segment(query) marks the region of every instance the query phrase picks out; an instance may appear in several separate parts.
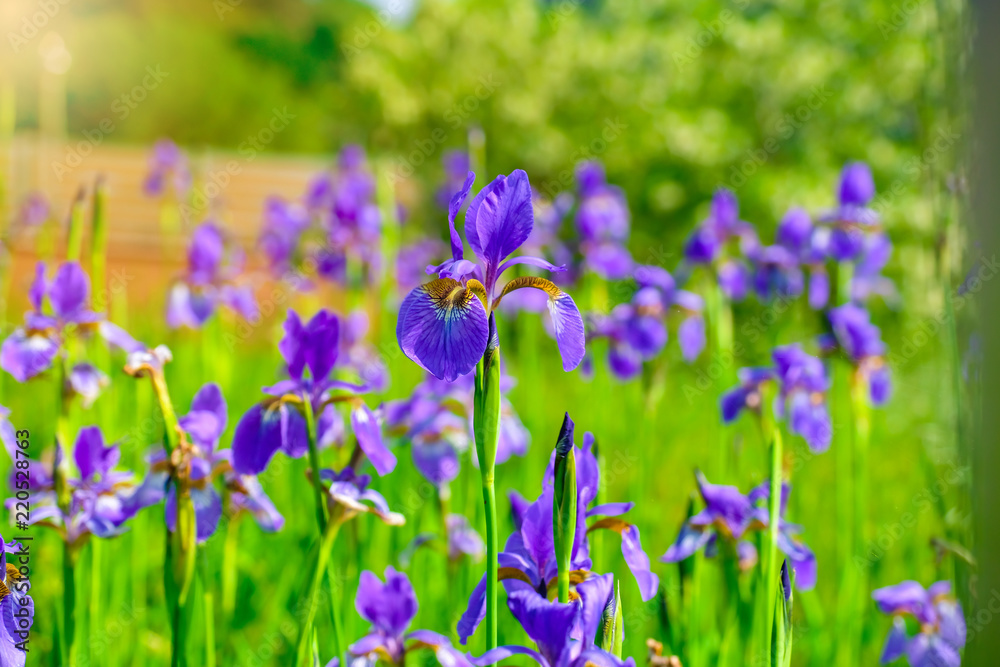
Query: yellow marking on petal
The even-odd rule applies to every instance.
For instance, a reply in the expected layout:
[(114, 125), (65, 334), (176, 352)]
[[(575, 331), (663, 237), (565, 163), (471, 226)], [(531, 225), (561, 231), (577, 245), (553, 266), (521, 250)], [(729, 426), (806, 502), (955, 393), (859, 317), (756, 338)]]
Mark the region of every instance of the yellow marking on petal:
[(469, 279), (466, 284), (466, 288), (479, 298), (485, 308), (487, 308), (488, 296), (484, 285), (479, 281), (475, 279)]
[(10, 594), (10, 591), (4, 582), (0, 581), (0, 600), (1, 600)]
[(621, 534), (631, 526), (631, 524), (616, 517), (607, 517), (597, 521), (588, 528), (587, 532), (589, 533), (595, 530), (602, 529), (607, 529), (612, 530)]
[(516, 278), (506, 284), (501, 292), (494, 302), (492, 307), (495, 309), (505, 295), (515, 290), (526, 287), (531, 287), (542, 290), (548, 294), (551, 299), (555, 299), (563, 294), (562, 290), (550, 280), (534, 276), (525, 276)]
[(533, 585), (527, 574), (517, 568), (511, 567), (500, 567), (498, 570), (497, 579), (498, 581), (509, 580), (519, 580), (529, 584), (529, 585)]
[[(435, 279), (421, 287), (432, 300), (435, 310), (443, 311), (447, 317), (451, 310), (457, 308), (465, 310), (477, 295), (475, 286), (466, 286), (456, 280), (449, 278)], [(469, 281), (474, 282), (482, 289), (482, 293), (485, 297), (485, 288), (477, 281)]]

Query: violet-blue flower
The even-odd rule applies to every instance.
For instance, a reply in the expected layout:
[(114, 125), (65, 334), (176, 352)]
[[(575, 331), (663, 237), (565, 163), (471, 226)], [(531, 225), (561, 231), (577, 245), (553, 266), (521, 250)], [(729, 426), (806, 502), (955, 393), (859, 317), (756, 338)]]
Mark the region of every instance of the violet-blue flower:
[(499, 176), (476, 195), (465, 216), (465, 231), (469, 244), (481, 264), (464, 259), (464, 246), (454, 224), (456, 215), (469, 194), (475, 175), (470, 172), (461, 191), (454, 196), (449, 207), (452, 259), (427, 270), (442, 276), (410, 292), (401, 305), (397, 328), (397, 338), (404, 353), (413, 361), (439, 378), (451, 381), (472, 371), (486, 350), (489, 334), (488, 316), (506, 294), (523, 287), (539, 288), (549, 296), (549, 307), (565, 371), (574, 369), (584, 357), (584, 330), (582, 318), (572, 298), (550, 281), (537, 277), (522, 277), (511, 280), (497, 294), (497, 281), (504, 271), (517, 264), (527, 264), (551, 271), (560, 269), (540, 258), (522, 256), (508, 259), (527, 239), (533, 227), (533, 212), (530, 187), (526, 173), (518, 169), (509, 176)]
[[(32, 309), (25, 314), (23, 326), (16, 329), (4, 341), (0, 350), (0, 366), (20, 382), (28, 381), (52, 367), (61, 353), (64, 353), (67, 339), (76, 336), (86, 336), (96, 332), (110, 345), (129, 352), (142, 346), (119, 327), (105, 320), (103, 315), (90, 310), (90, 279), (77, 262), (68, 262), (61, 264), (51, 281), (46, 280), (45, 264), (39, 261), (36, 265), (35, 277), (28, 294)], [(78, 375), (75, 386), (69, 377), (67, 390), (75, 393), (78, 388), (89, 403), (96, 397), (95, 389), (100, 389), (101, 381), (94, 368), (86, 379)], [(51, 310), (47, 312), (44, 306), (47, 297)]]
[(362, 573), (355, 601), (355, 606), (360, 616), (371, 624), (368, 634), (352, 644), (348, 649), (352, 655), (369, 659), (374, 665), (380, 658), (397, 665), (403, 664), (407, 653), (426, 648), (432, 650), (440, 664), (452, 667), (469, 667), (469, 662), (464, 654), (454, 648), (445, 636), (426, 630), (407, 631), (418, 609), (418, 601), (408, 578), (389, 565), (385, 571), (385, 581), (381, 581), (375, 573), (366, 570)]
[(172, 328), (186, 327), (199, 328), (212, 316), (218, 306), (224, 305), (239, 313), (245, 320), (257, 315), (257, 306), (252, 287), (248, 284), (239, 282), (237, 277), (242, 269), (243, 257), (239, 249), (227, 245), (222, 229), (214, 221), (207, 221), (195, 228), (188, 249), (186, 271), (170, 289), (167, 300), (167, 324)]
[[(925, 590), (917, 581), (905, 581), (897, 585), (873, 590), (872, 596), (881, 612), (893, 616), (893, 625), (887, 637), (880, 660), (880, 664), (888, 664), (905, 655), (911, 667), (958, 667), (961, 661), (960, 652), (966, 644), (967, 630), (960, 602), (952, 596), (950, 581), (939, 581)], [(911, 616), (919, 625), (916, 634), (911, 634), (904, 619)]]
[[(617, 532), (621, 537), (622, 554), (638, 585), (642, 599), (646, 602), (655, 595), (659, 585), (658, 576), (651, 572), (649, 558), (642, 549), (638, 528), (621, 518), (635, 505), (630, 502), (616, 502), (594, 505), (600, 481), (597, 459), (593, 452), (594, 438), (587, 432), (582, 446), (575, 449), (577, 477), (577, 520), (570, 566), (574, 576), (570, 582), (576, 584), (597, 577), (591, 571), (588, 536), (593, 530), (605, 529)], [(526, 591), (542, 599), (547, 599), (550, 584), (554, 587), (558, 567), (554, 547), (553, 518), (554, 468), (555, 452), (553, 452), (544, 479), (542, 492), (537, 500), (529, 504), (519, 498), (512, 498), (516, 530), (508, 539), (499, 557), (502, 579), (509, 596), (518, 591)], [(486, 615), (486, 582), (483, 578), (470, 597), (469, 605), (458, 624), (459, 637), (464, 644)], [(596, 519), (588, 528), (587, 519)]]
[(853, 303), (849, 303), (829, 311), (828, 316), (837, 344), (854, 366), (859, 379), (868, 384), (870, 401), (875, 405), (882, 405), (887, 402), (891, 394), (891, 373), (885, 359), (886, 347), (881, 338), (881, 330), (870, 321), (870, 313), (863, 307)]
[(570, 603), (562, 603), (551, 601), (529, 590), (518, 590), (508, 593), (508, 607), (538, 649), (514, 645), (499, 646), (472, 660), (473, 664), (481, 666), (490, 665), (515, 655), (525, 655), (542, 667), (635, 667), (632, 657), (623, 660), (597, 646), (595, 641), (602, 618), (602, 613), (613, 598), (613, 575), (592, 576), (577, 584)]
[[(308, 450), (307, 427), (302, 404), (307, 401), (317, 420), (317, 438), (320, 443), (329, 442), (324, 436), (340, 422), (335, 403), (346, 402), (352, 405), (351, 422), (358, 444), (381, 476), (395, 468), (396, 458), (386, 447), (382, 439), (379, 417), (356, 394), (367, 390), (368, 386), (334, 379), (331, 375), (337, 366), (340, 352), (340, 319), (325, 309), (318, 312), (305, 325), (294, 310), (289, 310), (279, 348), (284, 359), (288, 378), (264, 389), (271, 397), (246, 412), (237, 425), (232, 444), (232, 464), (237, 473), (257, 474), (263, 471), (275, 453), (280, 450), (292, 458), (302, 457)], [(334, 397), (335, 390), (345, 393)]]

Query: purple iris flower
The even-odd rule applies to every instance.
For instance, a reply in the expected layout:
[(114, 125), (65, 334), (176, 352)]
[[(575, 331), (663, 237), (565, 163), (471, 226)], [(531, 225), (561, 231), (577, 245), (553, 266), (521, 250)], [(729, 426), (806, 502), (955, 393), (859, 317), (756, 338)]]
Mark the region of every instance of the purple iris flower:
[[(263, 390), (272, 397), (246, 411), (237, 425), (232, 444), (232, 467), (239, 474), (260, 474), (279, 449), (291, 458), (299, 458), (308, 451), (307, 427), (301, 404), (308, 401), (317, 421), (317, 437), (320, 444), (329, 443), (328, 435), (341, 423), (334, 402), (345, 401), (352, 405), (351, 422), (357, 443), (381, 476), (395, 468), (396, 458), (383, 443), (378, 416), (355, 394), (367, 390), (369, 386), (354, 384), (330, 377), (337, 365), (340, 355), (341, 326), (339, 318), (325, 309), (320, 311), (305, 325), (294, 310), (289, 310), (284, 326), (285, 334), (279, 345), (289, 377)], [(347, 395), (331, 396), (336, 390), (345, 391)]]
[(508, 607), (538, 649), (512, 645), (497, 647), (472, 660), (473, 664), (483, 666), (490, 665), (515, 655), (523, 655), (529, 657), (542, 667), (634, 667), (633, 658), (623, 660), (597, 646), (595, 642), (604, 609), (613, 603), (613, 576), (609, 575), (593, 576), (577, 584), (568, 603), (555, 602), (528, 590), (518, 590), (508, 594)]
[(890, 259), (892, 251), (892, 244), (887, 235), (883, 233), (872, 233), (865, 238), (863, 248), (853, 271), (850, 288), (852, 301), (859, 303), (865, 303), (872, 295), (877, 295), (887, 300), (892, 299), (896, 296), (895, 286), (890, 279), (882, 275), (883, 269)]
[[(951, 595), (951, 584), (947, 581), (939, 581), (925, 590), (917, 581), (905, 581), (897, 585), (874, 590), (872, 596), (882, 613), (893, 615), (893, 626), (886, 640), (880, 660), (880, 664), (887, 664), (905, 655), (911, 667), (959, 667), (961, 660), (960, 653), (966, 642), (967, 630), (960, 602)], [(913, 617), (920, 626), (915, 634), (909, 633), (904, 618), (908, 616)]]
[[(410, 441), (413, 460), (418, 471), (429, 481), (443, 491), (460, 472), (460, 458), (474, 441), (473, 420), (473, 393), (474, 375), (463, 376), (452, 382), (446, 382), (428, 374), (424, 381), (415, 388), (410, 398), (391, 402), (386, 405), (386, 425), (389, 430), (404, 436)], [(530, 435), (506, 395), (515, 383), (513, 378), (502, 373), (500, 381), (501, 395), (500, 431), (497, 446), (496, 464), (503, 464), (513, 455), (524, 456), (530, 444)]]
[(343, 522), (351, 519), (360, 514), (371, 513), (387, 525), (396, 526), (404, 525), (405, 519), (402, 515), (390, 509), (384, 497), (375, 490), (368, 488), (372, 478), (366, 474), (358, 474), (352, 464), (338, 472), (332, 469), (320, 469), (321, 482), (330, 484), (323, 487), (332, 516), (336, 516), (338, 521)]
[[(583, 585), (587, 581), (600, 577), (591, 572), (588, 536), (593, 530), (604, 529), (613, 530), (621, 536), (623, 557), (636, 580), (643, 600), (648, 601), (656, 594), (659, 584), (658, 576), (650, 571), (650, 562), (641, 545), (638, 527), (620, 518), (635, 505), (629, 501), (594, 505), (600, 482), (597, 460), (593, 452), (594, 437), (587, 432), (582, 446), (575, 449), (577, 472), (577, 520), (571, 559), (571, 584)], [(547, 599), (550, 584), (554, 587), (558, 567), (555, 554), (552, 518), (555, 452), (553, 452), (544, 478), (542, 494), (530, 505), (521, 498), (512, 498), (516, 530), (508, 539), (498, 559), (509, 601), (515, 592), (524, 591), (541, 599)], [(469, 606), (458, 623), (458, 633), (463, 645), (474, 632), (486, 614), (486, 582), (484, 577), (470, 596)], [(603, 516), (587, 527), (587, 519)]]
[[(28, 381), (50, 368), (64, 349), (67, 338), (73, 335), (87, 335), (96, 331), (108, 344), (129, 352), (139, 347), (138, 343), (119, 327), (106, 321), (103, 315), (90, 311), (90, 279), (77, 262), (62, 263), (51, 281), (47, 281), (44, 262), (36, 264), (35, 278), (29, 290), (29, 299), (32, 309), (25, 314), (23, 326), (18, 328), (5, 339), (0, 350), (0, 366), (20, 382)], [(74, 393), (78, 392), (91, 403), (102, 382), (96, 369), (86, 371), (80, 368), (73, 384), (71, 377), (67, 389)], [(51, 308), (51, 314), (43, 309), (46, 296)]]
[(583, 358), (585, 342), (582, 318), (572, 298), (550, 281), (536, 277), (514, 278), (497, 294), (497, 280), (504, 271), (517, 264), (526, 264), (552, 271), (561, 269), (540, 258), (522, 256), (508, 259), (527, 239), (533, 229), (533, 211), (530, 186), (525, 171), (516, 170), (509, 176), (499, 176), (476, 195), (465, 214), (465, 231), (469, 244), (481, 264), (464, 259), (464, 246), (453, 222), (470, 191), (476, 175), (470, 172), (461, 191), (454, 196), (449, 207), (452, 259), (427, 269), (429, 274), (438, 273), (440, 277), (410, 292), (401, 305), (397, 328), (397, 338), (404, 353), (413, 361), (439, 378), (450, 381), (471, 372), (482, 357), (487, 347), (490, 315), (506, 294), (523, 287), (535, 287), (549, 295), (549, 309), (565, 371), (573, 370)]
[[(817, 578), (817, 563), (813, 551), (799, 540), (797, 535), (803, 531), (801, 526), (787, 522), (785, 518), (790, 492), (790, 485), (783, 480), (779, 518), (778, 548), (786, 555), (795, 575), (795, 587), (804, 591), (814, 588)], [(770, 495), (770, 480), (766, 480), (748, 493), (748, 497), (758, 508), (758, 523), (763, 524), (762, 529), (766, 529), (769, 524), (768, 506)]]
[(419, 533), (400, 555), (400, 562), (404, 567), (408, 567), (416, 550), (422, 547), (433, 547), (445, 553), (449, 562), (456, 563), (467, 557), (474, 562), (480, 562), (485, 554), (485, 544), (481, 536), (470, 524), (468, 520), (464, 515), (456, 514), (447, 514), (445, 521), (445, 531), (447, 538), (446, 544), (440, 544), (440, 535), (429, 532)]
[(18, 216), (18, 221), (25, 227), (36, 227), (41, 225), (50, 219), (52, 214), (49, 202), (43, 193), (39, 192), (33, 192), (26, 196), (21, 205)]
[(747, 253), (753, 269), (752, 281), (754, 290), (760, 300), (766, 302), (776, 298), (796, 298), (804, 291), (804, 277), (797, 258), (794, 253), (784, 246), (777, 244), (769, 246), (757, 245)]
[(721, 412), (724, 423), (732, 423), (745, 408), (760, 414), (763, 399), (761, 388), (764, 383), (777, 380), (779, 389), (773, 408), (775, 416), (780, 419), (788, 417), (790, 432), (803, 436), (813, 452), (825, 452), (832, 440), (832, 424), (826, 399), (830, 386), (830, 380), (822, 360), (807, 353), (797, 344), (776, 347), (772, 352), (773, 368), (745, 368), (738, 371), (739, 385), (725, 392), (720, 399)]
[(867, 382), (869, 389), (869, 396), (873, 405), (883, 405), (891, 395), (891, 379), (890, 370), (885, 360), (886, 347), (881, 338), (880, 328), (871, 323), (869, 312), (863, 307), (853, 303), (849, 303), (829, 311), (828, 316), (837, 344), (854, 366), (859, 378)]
[(702, 299), (693, 293), (677, 289), (673, 278), (663, 267), (639, 266), (633, 273), (639, 288), (629, 303), (617, 305), (608, 315), (591, 314), (587, 317), (590, 324), (589, 339), (608, 339), (608, 362), (611, 372), (621, 381), (629, 381), (641, 372), (643, 363), (657, 357), (667, 344), (668, 334), (666, 319), (671, 310), (682, 312), (684, 317), (676, 332), (685, 362), (693, 363), (706, 345), (705, 327), (702, 311), (704, 307)]
[[(53, 472), (57, 467), (65, 465), (62, 447), (57, 444), (55, 458), (51, 466), (32, 461), (31, 467), (37, 469), (29, 482), (31, 511), (28, 523), (47, 526), (56, 530), (65, 542), (75, 548), (80, 547), (91, 535), (101, 538), (113, 537), (126, 531), (125, 522), (134, 515), (128, 501), (133, 484), (132, 473), (113, 470), (121, 459), (118, 444), (106, 445), (101, 431), (96, 425), (80, 429), (71, 455), (80, 476), (66, 480), (71, 492), (68, 508), (59, 507)], [(6, 503), (9, 510), (14, 507), (16, 499), (10, 498)]]
[(384, 583), (371, 571), (362, 572), (355, 603), (359, 615), (371, 624), (369, 633), (351, 645), (348, 650), (355, 656), (369, 659), (372, 665), (381, 658), (395, 665), (403, 665), (407, 653), (424, 648), (432, 650), (440, 664), (458, 667), (469, 667), (469, 662), (464, 654), (454, 648), (446, 637), (428, 630), (407, 631), (418, 610), (418, 601), (408, 578), (389, 565), (385, 571)]
[(15, 540), (5, 543), (0, 535), (0, 605), (0, 663), (6, 667), (25, 667), (29, 634), (35, 615), (34, 602), (30, 593), (30, 580), (23, 575), (18, 563), (24, 566), (28, 553), (21, 544)]
[(254, 317), (258, 310), (252, 287), (247, 284), (240, 284), (235, 279), (242, 269), (243, 260), (242, 253), (236, 248), (227, 248), (221, 228), (215, 222), (209, 221), (198, 226), (194, 231), (188, 250), (186, 273), (171, 287), (167, 301), (167, 324), (172, 328), (183, 327), (200, 328), (212, 315), (220, 304), (237, 311), (245, 320)]
[[(659, 560), (666, 562), (678, 562), (689, 557), (702, 548), (714, 545), (719, 538), (743, 545), (753, 545), (743, 539), (748, 530), (756, 523), (758, 528), (761, 521), (761, 515), (751, 499), (739, 491), (737, 487), (711, 484), (700, 471), (695, 471), (700, 494), (706, 506), (703, 510), (686, 521), (674, 543)], [(756, 557), (754, 556), (749, 562), (756, 563)]]
[(230, 519), (241, 511), (250, 512), (264, 530), (273, 532), (283, 528), (284, 519), (277, 511), (254, 477), (235, 473), (230, 466), (230, 450), (218, 450), (218, 443), (227, 426), (228, 412), (226, 401), (218, 385), (210, 383), (203, 386), (192, 399), (191, 410), (179, 420), (178, 424), (185, 434), (180, 450), (172, 463), (162, 448), (155, 449), (147, 458), (150, 470), (142, 484), (129, 499), (128, 503), (133, 512), (165, 500), (165, 517), (168, 528), (172, 531), (175, 527), (177, 506), (175, 485), (167, 485), (172, 475), (186, 484), (195, 510), (197, 541), (204, 542), (214, 534), (224, 511), (222, 499), (215, 486), (215, 479), (220, 476), (230, 492)]
[(709, 217), (702, 221), (685, 243), (684, 250), (685, 259), (692, 264), (711, 264), (720, 258), (724, 246), (732, 239), (739, 239), (743, 241), (755, 241), (755, 232), (750, 224), (739, 219), (739, 207), (735, 194), (724, 188), (719, 188), (713, 197)]
[(176, 200), (181, 200), (190, 192), (192, 185), (192, 177), (186, 156), (174, 142), (168, 139), (162, 139), (156, 142), (149, 160), (149, 171), (144, 182), (143, 189), (146, 195), (150, 197), (159, 197), (164, 195), (169, 189)]
[(829, 232), (825, 239), (826, 254), (836, 261), (855, 260), (863, 249), (866, 230), (878, 225), (879, 215), (868, 206), (875, 194), (874, 181), (869, 166), (862, 162), (849, 163), (843, 168), (837, 197), (838, 207), (819, 218), (820, 222), (829, 226)]
[(579, 164), (576, 171), (579, 202), (575, 216), (575, 223), (580, 239), (580, 250), (584, 257), (586, 267), (600, 277), (609, 280), (619, 280), (628, 276), (635, 264), (626, 246), (630, 230), (630, 215), (625, 195), (621, 189), (606, 182), (603, 166), (598, 161), (587, 161)]
[(269, 266), (273, 274), (280, 276), (289, 272), (296, 257), (300, 237), (309, 227), (311, 223), (309, 211), (303, 205), (272, 196), (265, 201), (264, 224), (258, 243), (268, 260)]

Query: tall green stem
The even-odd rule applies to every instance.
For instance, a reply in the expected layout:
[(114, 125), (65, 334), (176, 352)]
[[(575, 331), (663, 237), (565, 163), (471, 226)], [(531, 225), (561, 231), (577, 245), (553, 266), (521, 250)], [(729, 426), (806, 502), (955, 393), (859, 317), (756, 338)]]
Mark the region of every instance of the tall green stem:
[[(308, 604), (304, 621), (300, 629), (300, 635), (297, 650), (298, 664), (304, 667), (312, 667), (311, 652), (314, 619), (319, 605), (318, 595), (319, 590), (340, 526), (340, 522), (331, 522), (322, 535), (322, 539), (318, 546), (316, 561), (312, 571), (306, 597)], [(336, 649), (338, 657), (342, 648), (338, 645)]]
[(782, 493), (782, 438), (780, 428), (775, 424), (772, 429), (771, 463), (770, 480), (768, 537), (766, 603), (767, 607), (766, 620), (766, 637), (765, 644), (767, 648), (765, 655), (771, 656), (771, 641), (780, 572), (780, 568), (778, 560), (778, 538), (780, 530), (780, 512)]
[[(868, 539), (867, 533), (869, 498), (869, 485), (868, 456), (870, 433), (870, 419), (867, 398), (867, 382), (856, 370), (852, 377), (851, 387), (855, 486), (854, 509), (855, 549), (863, 553)], [(869, 596), (868, 571), (867, 567), (856, 567), (855, 589), (857, 593), (854, 609), (851, 640), (854, 646), (860, 646), (865, 613)]]
[(327, 509), (320, 477), (320, 465), (318, 449), (318, 438), (315, 417), (310, 397), (305, 397), (303, 401), (303, 410), (306, 422), (308, 443), (309, 458), (311, 469), (311, 477), (313, 486), (319, 532), (322, 536), (326, 532), (327, 522)]
[(479, 459), (485, 510), (487, 559), (486, 584), (486, 610), (487, 650), (495, 648), (497, 643), (498, 540), (494, 483), (496, 451), (499, 434), (500, 400), (500, 353), (495, 321), (495, 317), (491, 314), (489, 319), (490, 331), (487, 348), (476, 369), (474, 405), (474, 430), (477, 454)]

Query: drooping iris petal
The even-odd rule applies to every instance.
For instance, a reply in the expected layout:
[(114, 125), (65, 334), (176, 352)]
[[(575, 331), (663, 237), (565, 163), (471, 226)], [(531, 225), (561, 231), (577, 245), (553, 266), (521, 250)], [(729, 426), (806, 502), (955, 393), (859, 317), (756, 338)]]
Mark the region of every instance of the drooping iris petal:
[[(463, 645), (467, 643), (468, 638), (473, 634), (486, 615), (486, 578), (484, 576), (477, 585), (470, 597), (467, 609), (462, 615), (458, 623), (456, 628), (460, 641)], [(492, 661), (484, 664), (492, 664)]]
[(530, 186), (527, 174), (522, 170), (516, 170), (508, 176), (501, 175), (479, 192), (473, 200), (466, 214), (465, 230), (467, 239), (475, 254), (487, 268), (498, 268), (501, 262), (523, 244), (531, 233), (534, 220)]
[(485, 667), (496, 664), (503, 660), (515, 655), (524, 655), (530, 657), (539, 665), (543, 667), (549, 667), (549, 663), (538, 652), (526, 647), (512, 645), (508, 646), (500, 646), (490, 650), (478, 657), (473, 656), (469, 658), (472, 664), (481, 667)]
[(254, 475), (263, 472), (270, 460), (281, 445), (282, 439), (281, 415), (277, 409), (262, 405), (255, 405), (242, 416), (235, 429), (232, 445), (232, 465), (237, 474)]
[(678, 562), (689, 557), (702, 548), (710, 541), (712, 535), (708, 530), (697, 529), (686, 523), (682, 527), (680, 532), (674, 544), (670, 546), (666, 552), (660, 559), (662, 562)]
[[(196, 523), (196, 536), (199, 543), (205, 542), (215, 533), (223, 511), (221, 498), (209, 480), (205, 478), (203, 487), (195, 486), (190, 489), (191, 501), (194, 507)], [(171, 484), (167, 494), (165, 506), (165, 517), (168, 528), (173, 531), (176, 526), (177, 503), (175, 486)]]
[(384, 443), (378, 418), (366, 404), (362, 404), (351, 412), (352, 427), (359, 446), (372, 463), (379, 475), (386, 475), (395, 468), (397, 460), (394, 454), (386, 447)]
[(621, 532), (622, 544), (622, 554), (639, 587), (641, 596), (643, 601), (649, 601), (655, 596), (659, 585), (659, 579), (657, 575), (651, 572), (649, 558), (642, 548), (638, 528), (634, 525), (630, 526)]
[(43, 332), (26, 333), (23, 329), (17, 329), (6, 338), (0, 348), (0, 366), (18, 381), (23, 383), (50, 368), (60, 347), (58, 340)]
[(583, 359), (585, 352), (585, 337), (583, 319), (572, 297), (549, 280), (533, 276), (515, 278), (506, 284), (494, 303), (497, 306), (505, 296), (515, 290), (527, 287), (539, 289), (549, 295), (548, 305), (558, 346), (565, 371), (570, 371), (576, 368)]
[(283, 528), (285, 520), (263, 489), (256, 477), (244, 475), (240, 481), (246, 493), (232, 491), (230, 501), (234, 506), (243, 508), (251, 513), (262, 530), (269, 532), (277, 532)]
[(576, 603), (567, 603), (551, 602), (534, 591), (524, 590), (513, 593), (508, 596), (508, 607), (528, 635), (535, 643), (550, 665), (562, 665), (564, 654), (569, 651), (571, 644), (570, 635), (576, 623), (579, 609)]
[(610, 574), (595, 576), (590, 576), (584, 581), (576, 585), (575, 589), (581, 600), (581, 610), (578, 629), (582, 631), (584, 649), (593, 646), (597, 631), (601, 623), (604, 610), (614, 593), (614, 577)]
[(420, 366), (440, 379), (450, 382), (472, 371), (486, 349), (489, 330), (485, 307), (473, 292), (454, 279), (442, 278), (428, 283), (411, 291), (401, 305), (397, 328), (397, 339), (404, 354)]
[[(0, 615), (2, 622), (0, 626), (0, 664), (12, 667), (25, 667), (27, 653), (17, 648), (15, 644), (22, 644), (28, 637), (28, 630), (34, 617), (34, 605), (31, 597), (14, 594), (8, 594), (0, 602)], [(19, 624), (20, 619), (14, 615), (23, 609), (23, 613), (27, 619), (28, 628), (21, 628)], [(19, 603), (22, 599), (26, 601), (22, 608)]]

